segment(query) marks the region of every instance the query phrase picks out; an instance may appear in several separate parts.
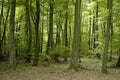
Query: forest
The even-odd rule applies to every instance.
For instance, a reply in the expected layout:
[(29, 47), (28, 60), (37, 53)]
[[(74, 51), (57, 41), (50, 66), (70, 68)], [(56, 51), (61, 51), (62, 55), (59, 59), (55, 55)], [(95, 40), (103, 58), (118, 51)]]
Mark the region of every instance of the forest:
[(120, 80), (120, 22), (120, 0), (0, 0), (0, 80)]

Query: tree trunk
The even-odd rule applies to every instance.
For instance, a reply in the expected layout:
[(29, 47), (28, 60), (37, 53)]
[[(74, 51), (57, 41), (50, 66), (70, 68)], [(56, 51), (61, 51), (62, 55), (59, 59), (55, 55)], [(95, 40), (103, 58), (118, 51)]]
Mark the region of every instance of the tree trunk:
[(60, 34), (61, 30), (61, 25), (60, 20), (58, 24), (57, 23), (57, 27), (56, 40), (56, 46), (61, 44)]
[(2, 38), (1, 40), (2, 34), (1, 36), (2, 32), (2, 26), (3, 14), (4, 2), (4, 0), (2, 0), (1, 6), (0, 19), (0, 56), (3, 56), (1, 55), (2, 53)]
[(40, 45), (39, 32), (39, 28), (40, 14), (40, 4), (39, 0), (36, 0), (36, 21), (35, 30), (36, 34), (35, 32), (36, 36), (36, 44), (34, 45), (36, 45), (35, 49), (35, 53), (34, 57), (33, 66), (37, 66), (38, 64), (39, 59)]
[[(91, 50), (91, 26), (92, 18), (90, 17), (89, 26), (89, 34), (88, 39), (89, 37), (88, 42), (89, 50)], [(90, 10), (90, 15), (91, 17), (91, 12)]]
[[(93, 21), (92, 28), (93, 40), (93, 51), (95, 48), (95, 40), (96, 42), (95, 33), (95, 16), (93, 16)], [(94, 10), (93, 13), (94, 15)]]
[(109, 12), (108, 13), (107, 24), (107, 28), (105, 38), (105, 44), (103, 56), (102, 63), (102, 73), (107, 73), (107, 57), (109, 44), (110, 34), (110, 30), (112, 23), (111, 25), (112, 15), (112, 0), (107, 0), (108, 8)]
[(43, 16), (42, 23), (41, 32), (41, 36), (40, 49), (41, 54), (43, 50), (43, 45), (44, 33), (44, 29), (43, 31), (44, 27), (44, 18)]
[(68, 5), (66, 0), (66, 12), (65, 17), (66, 15), (65, 19), (64, 32), (64, 44), (67, 48), (68, 44), (68, 36), (67, 32), (68, 22)]
[(75, 11), (74, 24), (74, 30), (73, 37), (72, 50), (72, 59), (71, 66), (73, 69), (77, 69), (78, 67), (78, 62), (79, 64), (78, 60), (80, 52), (80, 11), (81, 5), (80, 7), (81, 1), (82, 0), (76, 0), (75, 5)]
[[(95, 43), (95, 49), (99, 46), (98, 41), (98, 33), (99, 31), (98, 26), (99, 28), (98, 23), (98, 16), (99, 18), (98, 13), (99, 6), (98, 2), (99, 4), (98, 0), (96, 2), (96, 21), (95, 26), (96, 24), (95, 29), (96, 40)], [(101, 56), (99, 52), (97, 52), (96, 55), (98, 59), (101, 59)]]
[(72, 31), (71, 26), (72, 28), (71, 24), (71, 20), (69, 20), (69, 48), (71, 48), (71, 44), (72, 38)]
[(54, 5), (53, 4), (54, 0), (51, 0), (50, 3), (50, 7), (49, 20), (49, 28), (48, 39), (46, 51), (46, 53), (47, 55), (49, 51), (52, 47), (53, 48), (54, 43), (53, 38), (53, 17), (54, 9)]
[(120, 51), (119, 49), (118, 56), (119, 54), (118, 60), (116, 64), (116, 67), (120, 67)]
[[(66, 10), (65, 19), (64, 32), (64, 46), (68, 47), (68, 1), (66, 0)], [(67, 57), (64, 57), (64, 61), (67, 61)], [(68, 53), (67, 51), (66, 53)]]
[(14, 24), (15, 14), (16, 0), (11, 0), (11, 4), (10, 2), (11, 6), (10, 17), (10, 24), (9, 37), (9, 60), (10, 68), (13, 70), (17, 69), (16, 68), (16, 60), (15, 49), (14, 36), (14, 30), (15, 22)]
[(29, 63), (31, 62), (31, 55), (30, 51), (31, 53), (32, 41), (32, 30), (30, 18), (30, 10), (29, 5), (30, 7), (29, 2), (29, 0), (26, 0), (26, 6), (25, 4), (26, 10), (26, 28), (27, 26), (26, 30), (26, 34), (28, 37), (28, 47), (26, 53), (27, 51), (26, 57), (26, 61), (24, 62)]
[[(8, 6), (7, 14), (5, 20), (4, 25), (4, 29), (1, 40), (0, 45), (1, 43), (1, 48), (0, 49), (4, 49), (2, 50), (0, 50), (2, 54), (7, 55), (6, 54), (6, 50), (7, 52), (6, 47), (6, 32), (8, 31), (6, 31), (8, 20), (10, 10), (10, 6)], [(8, 59), (8, 57), (3, 57), (4, 60)], [(3, 52), (4, 53), (2, 53), (2, 52)]]
[(96, 17), (95, 30), (96, 39), (95, 43), (95, 48), (97, 48), (98, 44), (99, 43), (96, 43), (98, 40), (98, 11), (99, 7), (98, 0), (96, 2)]
[[(112, 61), (113, 47), (113, 44), (112, 46), (113, 40), (113, 32), (114, 34), (113, 26), (113, 22), (111, 20), (111, 24), (110, 37), (110, 54), (109, 61)], [(112, 13), (111, 16), (113, 19)]]

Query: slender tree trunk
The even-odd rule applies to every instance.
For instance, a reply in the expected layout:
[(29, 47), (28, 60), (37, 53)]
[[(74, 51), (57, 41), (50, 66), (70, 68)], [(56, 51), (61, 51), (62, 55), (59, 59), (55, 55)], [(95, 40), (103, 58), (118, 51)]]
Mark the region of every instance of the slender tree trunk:
[(57, 29), (56, 38), (56, 46), (60, 44), (61, 42), (60, 38), (60, 34), (61, 30), (60, 29), (61, 26), (60, 21), (57, 25)]
[[(113, 26), (113, 22), (111, 20), (111, 24), (110, 37), (110, 54), (109, 61), (112, 61), (112, 59), (113, 47), (112, 42), (113, 44), (113, 32), (114, 34)], [(112, 13), (111, 16), (113, 19)]]
[(2, 27), (1, 26), (2, 26), (3, 14), (4, 4), (4, 0), (2, 0), (1, 5), (1, 9), (0, 16), (0, 41), (1, 39), (1, 35)]
[(4, 47), (3, 45), (3, 53), (5, 56), (4, 60), (7, 61), (8, 61), (9, 57), (8, 58), (8, 54), (6, 54), (7, 50), (5, 49), (7, 48), (6, 45), (6, 35), (5, 35), (3, 43)]
[(7, 13), (4, 25), (4, 29), (3, 34), (1, 40), (1, 42), (3, 42), (6, 34), (6, 29), (8, 20), (10, 7), (8, 7)]
[[(66, 0), (66, 12), (65, 17), (66, 15), (65, 19), (64, 32), (64, 46), (68, 47), (68, 1)], [(67, 57), (64, 57), (64, 61), (67, 61)], [(67, 52), (66, 51), (66, 53), (67, 53)]]
[(26, 53), (27, 51), (26, 58), (26, 62), (29, 62), (30, 64), (31, 60), (31, 55), (30, 51), (31, 53), (32, 41), (32, 29), (30, 17), (30, 10), (29, 6), (30, 6), (29, 2), (31, 1), (27, 0), (26, 1), (26, 6), (25, 4), (26, 10), (26, 28), (27, 26), (26, 30), (26, 34), (28, 37), (28, 47)]
[[(1, 53), (2, 54), (6, 55), (5, 54), (4, 52), (6, 52), (5, 45), (6, 47), (5, 41), (6, 43), (6, 38), (5, 40), (6, 34), (6, 28), (8, 20), (9, 12), (10, 6), (8, 5), (7, 15), (6, 16), (5, 21), (3, 25), (4, 28), (3, 33), (1, 36), (0, 45), (0, 50), (1, 54), (0, 52), (0, 57), (2, 57)], [(4, 60), (5, 57), (1, 58)], [(9, 0), (8, 1), (9, 3)]]
[[(30, 18), (30, 10), (29, 5), (27, 6), (29, 11), (27, 12), (28, 14), (27, 13), (28, 17), (27, 16), (28, 20), (28, 24), (29, 26), (28, 27), (29, 31), (29, 35), (28, 48), (28, 54), (30, 54), (32, 45), (32, 28)], [(29, 1), (28, 0), (28, 2), (29, 2)]]
[(106, 22), (103, 22), (103, 32), (102, 30), (103, 33), (102, 38), (104, 39), (105, 38), (105, 34), (106, 30), (105, 31), (106, 27)]
[(120, 49), (118, 52), (119, 58), (118, 56), (118, 60), (116, 64), (116, 67), (120, 67)]
[[(91, 50), (91, 28), (92, 18), (90, 17), (89, 26), (89, 32), (88, 36), (89, 34), (88, 39), (89, 37), (88, 42), (89, 50)], [(91, 12), (90, 10), (90, 15), (91, 17)]]
[(72, 34), (71, 24), (71, 20), (69, 20), (69, 48), (71, 48)]
[(98, 11), (99, 7), (98, 0), (96, 2), (96, 17), (95, 30), (96, 39), (95, 43), (95, 48), (97, 48), (98, 44), (99, 43), (96, 43), (98, 40)]
[(106, 9), (110, 10), (108, 12), (107, 24), (107, 28), (105, 38), (105, 44), (103, 56), (102, 63), (102, 73), (107, 73), (107, 57), (109, 44), (110, 34), (111, 24), (112, 26), (111, 22), (112, 18), (112, 0), (107, 0), (108, 8)]
[[(95, 42), (95, 49), (99, 46), (98, 41), (98, 35), (99, 37), (98, 33), (99, 31), (98, 24), (98, 16), (99, 18), (98, 14), (99, 10), (98, 12), (99, 7), (99, 3), (98, 0), (96, 2), (96, 17), (95, 30), (95, 35), (96, 35), (95, 39), (96, 37)], [(101, 59), (101, 56), (99, 52), (97, 52), (96, 55), (98, 59)]]
[(10, 28), (9, 33), (9, 64), (11, 69), (14, 70), (16, 69), (16, 58), (15, 49), (14, 36), (14, 30), (15, 22), (14, 24), (15, 16), (15, 10), (16, 4), (16, 0), (11, 0), (11, 4), (10, 2), (11, 6), (10, 10), (11, 8), (10, 15), (10, 26), (9, 30)]
[[(95, 33), (95, 16), (93, 16), (93, 21), (92, 28), (93, 40), (93, 51), (95, 48), (95, 40), (96, 42)], [(94, 15), (94, 10), (93, 13)]]
[(60, 18), (61, 20), (61, 11), (59, 11), (58, 13), (59, 19), (58, 17), (57, 27), (56, 40), (56, 46), (59, 45), (61, 45), (61, 41), (62, 43), (61, 38), (61, 34), (62, 28), (62, 24)]
[[(119, 48), (117, 55), (118, 53), (118, 59), (116, 65), (116, 67), (120, 67), (120, 50)], [(120, 37), (119, 35), (119, 39), (120, 41)]]
[(47, 55), (49, 51), (52, 47), (53, 49), (54, 44), (53, 37), (53, 17), (54, 9), (54, 5), (53, 4), (54, 0), (51, 0), (50, 3), (50, 7), (49, 20), (49, 28), (48, 39), (47, 46), (46, 53)]
[(1, 53), (2, 51), (5, 56), (6, 55), (7, 56), (3, 58), (6, 58), (4, 60), (8, 59), (6, 52), (7, 51), (6, 48), (6, 32), (8, 31), (6, 31), (8, 20), (10, 10), (10, 6), (8, 6), (7, 14), (5, 20), (4, 26), (4, 30), (2, 35), (1, 44), (2, 48), (0, 48), (4, 50), (3, 51), (1, 49)]
[(65, 17), (66, 15), (65, 20), (64, 33), (64, 44), (67, 48), (68, 46), (68, 35), (67, 31), (68, 25), (68, 4), (66, 0), (66, 12)]
[(3, 15), (4, 4), (4, 0), (2, 0), (1, 4), (1, 8), (0, 17), (0, 57), (2, 53), (2, 38), (1, 40), (2, 34), (2, 27)]
[(35, 53), (34, 57), (33, 66), (37, 66), (38, 64), (39, 59), (40, 45), (39, 32), (39, 28), (40, 14), (40, 4), (39, 0), (36, 0), (36, 21), (35, 30), (36, 34), (35, 32), (36, 36), (36, 44), (34, 45), (36, 45), (35, 49)]
[[(15, 45), (16, 57), (16, 62), (19, 63), (20, 62), (20, 58), (18, 57), (20, 57), (19, 50), (20, 49), (19, 46), (19, 42), (20, 42), (19, 38), (20, 34), (16, 34), (15, 41)], [(18, 20), (17, 19), (15, 29), (16, 33), (19, 33), (20, 31), (21, 25), (20, 27), (21, 20), (22, 19)]]
[(43, 45), (44, 33), (44, 17), (43, 17), (42, 21), (41, 34), (41, 43), (40, 44), (41, 48), (40, 46), (41, 50), (40, 48), (41, 54), (43, 50)]
[(78, 63), (80, 62), (78, 62), (80, 51), (80, 11), (81, 5), (80, 7), (81, 1), (82, 0), (76, 0), (75, 5), (75, 11), (74, 24), (74, 31), (73, 35), (74, 33), (73, 37), (72, 50), (72, 59), (71, 66), (73, 69), (77, 69), (78, 67)]

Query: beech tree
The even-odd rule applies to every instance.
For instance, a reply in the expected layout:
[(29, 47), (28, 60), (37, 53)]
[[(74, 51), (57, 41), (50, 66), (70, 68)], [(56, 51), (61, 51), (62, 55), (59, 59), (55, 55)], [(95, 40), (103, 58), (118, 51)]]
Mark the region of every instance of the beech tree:
[(35, 27), (36, 37), (35, 44), (36, 42), (35, 47), (36, 45), (35, 50), (34, 61), (33, 65), (36, 66), (38, 65), (39, 58), (40, 46), (40, 41), (39, 28), (40, 14), (40, 1), (38, 0), (36, 0), (36, 20)]
[(31, 60), (31, 55), (32, 41), (32, 28), (31, 24), (30, 11), (31, 13), (30, 9), (31, 1), (27, 0), (25, 0), (25, 4), (26, 16), (26, 22), (25, 27), (26, 25), (26, 29), (27, 43), (27, 47), (28, 45), (26, 52), (26, 62), (30, 63), (31, 62), (30, 58)]
[(9, 8), (11, 9), (10, 12), (10, 25), (9, 30), (10, 28), (9, 33), (9, 64), (11, 69), (14, 70), (16, 69), (16, 57), (15, 49), (15, 45), (14, 41), (15, 43), (14, 37), (14, 33), (15, 21), (14, 23), (15, 19), (15, 12), (16, 4), (16, 0), (10, 0), (11, 7)]
[(106, 33), (105, 38), (105, 43), (103, 56), (102, 63), (102, 73), (107, 73), (107, 57), (109, 46), (110, 32), (110, 31), (112, 24), (111, 25), (112, 21), (111, 23), (112, 19), (112, 0), (107, 0), (107, 6), (108, 12), (107, 23), (107, 27), (106, 31), (105, 35)]
[(80, 11), (81, 5), (80, 7), (81, 1), (82, 0), (76, 0), (75, 3), (75, 11), (74, 16), (75, 14), (74, 19), (74, 30), (73, 37), (72, 50), (72, 58), (71, 67), (73, 67), (75, 69), (79, 68), (78, 67), (78, 60), (80, 52)]
[(53, 48), (54, 44), (53, 37), (53, 21), (54, 7), (54, 0), (50, 0), (49, 3), (49, 11), (50, 9), (49, 18), (49, 27), (48, 31), (49, 29), (48, 35), (48, 39), (46, 53), (48, 54), (50, 49)]

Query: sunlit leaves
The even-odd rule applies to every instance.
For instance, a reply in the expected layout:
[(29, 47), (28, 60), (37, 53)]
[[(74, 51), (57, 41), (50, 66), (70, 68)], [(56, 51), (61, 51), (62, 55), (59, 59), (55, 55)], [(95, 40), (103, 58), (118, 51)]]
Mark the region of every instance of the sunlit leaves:
[(85, 4), (87, 5), (87, 9), (90, 10), (96, 9), (95, 8), (96, 2), (93, 2)]

